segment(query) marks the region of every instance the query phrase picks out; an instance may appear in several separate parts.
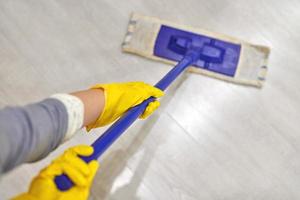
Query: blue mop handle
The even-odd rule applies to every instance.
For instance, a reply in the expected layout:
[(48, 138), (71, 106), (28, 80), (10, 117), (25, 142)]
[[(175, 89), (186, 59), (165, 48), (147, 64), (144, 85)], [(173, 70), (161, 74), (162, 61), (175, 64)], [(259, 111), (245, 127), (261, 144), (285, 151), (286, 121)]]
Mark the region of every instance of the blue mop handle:
[[(97, 160), (109, 147), (137, 118), (143, 113), (149, 103), (155, 100), (155, 97), (150, 97), (137, 106), (133, 107), (129, 110), (119, 119), (105, 131), (106, 132), (100, 136), (92, 145), (94, 151), (92, 155), (85, 157), (80, 157), (87, 163), (93, 160)], [(189, 65), (193, 63), (195, 56), (191, 55), (186, 55), (183, 59), (164, 76), (155, 86), (156, 87), (162, 90), (165, 90)], [(55, 182), (59, 190), (64, 191), (70, 189), (73, 185), (72, 181), (64, 174), (55, 177)]]

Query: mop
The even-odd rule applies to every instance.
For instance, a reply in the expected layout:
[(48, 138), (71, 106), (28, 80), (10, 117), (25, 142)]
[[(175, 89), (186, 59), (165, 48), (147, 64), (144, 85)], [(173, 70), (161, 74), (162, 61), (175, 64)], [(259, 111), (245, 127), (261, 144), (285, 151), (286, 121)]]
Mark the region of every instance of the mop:
[[(270, 51), (268, 47), (264, 46), (251, 44), (247, 42), (221, 34), (181, 25), (155, 18), (133, 13), (128, 26), (128, 30), (122, 45), (123, 51), (140, 55), (155, 60), (176, 65), (154, 86), (164, 91), (184, 70), (196, 73), (235, 83), (258, 87), (262, 87), (265, 80), (267, 69), (267, 62)], [(94, 149), (94, 153), (90, 156), (86, 157), (80, 157), (86, 162), (98, 159), (121, 134), (142, 114), (149, 103), (156, 99), (151, 97), (140, 104), (130, 109), (101, 135), (92, 145)], [(55, 182), (58, 189), (65, 191), (71, 188), (73, 184), (65, 174), (55, 177)]]
[(187, 69), (190, 72), (198, 73), (231, 82), (258, 87), (262, 87), (265, 80), (267, 69), (267, 62), (270, 50), (265, 46), (255, 45), (226, 35), (215, 33), (200, 29), (177, 24), (152, 17), (145, 16), (133, 13), (129, 23), (128, 30), (122, 45), (123, 51), (137, 54), (155, 60), (171, 64), (178, 62), (185, 56), (187, 52), (193, 48), (198, 48), (201, 52), (198, 59), (191, 64), (192, 66)]

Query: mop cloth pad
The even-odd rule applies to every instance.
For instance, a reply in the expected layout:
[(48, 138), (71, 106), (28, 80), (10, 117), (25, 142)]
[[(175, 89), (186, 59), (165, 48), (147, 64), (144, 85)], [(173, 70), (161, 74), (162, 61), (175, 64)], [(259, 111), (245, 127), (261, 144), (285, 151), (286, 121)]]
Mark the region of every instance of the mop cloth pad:
[[(202, 74), (230, 82), (260, 87), (262, 87), (265, 80), (267, 69), (267, 62), (270, 50), (267, 46), (255, 45), (229, 36), (183, 25), (173, 23), (156, 18), (133, 13), (129, 22), (127, 34), (122, 45), (122, 51), (137, 54), (151, 59), (164, 62), (170, 64), (176, 64), (182, 57), (185, 49), (182, 47), (186, 47), (192, 43), (198, 45), (200, 44), (201, 48), (205, 52), (198, 62), (189, 67), (187, 71)], [(169, 42), (167, 38), (174, 41)], [(174, 50), (175, 52), (170, 51), (170, 48)]]

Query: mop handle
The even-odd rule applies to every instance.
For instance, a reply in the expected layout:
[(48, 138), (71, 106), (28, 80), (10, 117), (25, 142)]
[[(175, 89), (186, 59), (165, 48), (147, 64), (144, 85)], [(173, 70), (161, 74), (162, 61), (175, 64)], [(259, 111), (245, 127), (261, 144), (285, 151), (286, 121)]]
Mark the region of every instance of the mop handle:
[[(91, 145), (95, 149), (92, 155), (86, 157), (80, 156), (87, 163), (93, 160), (97, 160), (109, 147), (145, 110), (149, 103), (154, 101), (155, 99), (154, 97), (150, 97), (137, 106), (133, 107), (129, 110), (120, 118), (113, 124)], [(164, 76), (155, 86), (156, 87), (162, 90), (164, 90), (195, 60), (193, 55), (186, 55), (183, 59)], [(64, 174), (55, 177), (55, 182), (58, 189), (62, 191), (65, 191), (71, 188), (73, 185), (72, 181)]]

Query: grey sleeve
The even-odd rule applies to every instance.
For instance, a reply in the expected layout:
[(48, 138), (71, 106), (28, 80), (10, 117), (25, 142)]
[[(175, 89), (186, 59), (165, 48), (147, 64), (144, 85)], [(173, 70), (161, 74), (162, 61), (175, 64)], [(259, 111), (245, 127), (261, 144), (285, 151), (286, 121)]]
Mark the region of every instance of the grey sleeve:
[(1, 174), (10, 170), (16, 166), (26, 162), (32, 162), (40, 159), (44, 157), (52, 151), (62, 142), (68, 127), (68, 116), (67, 111), (63, 103), (56, 99), (49, 98), (40, 102), (22, 107), (7, 107), (1, 110), (0, 111), (0, 174)]

